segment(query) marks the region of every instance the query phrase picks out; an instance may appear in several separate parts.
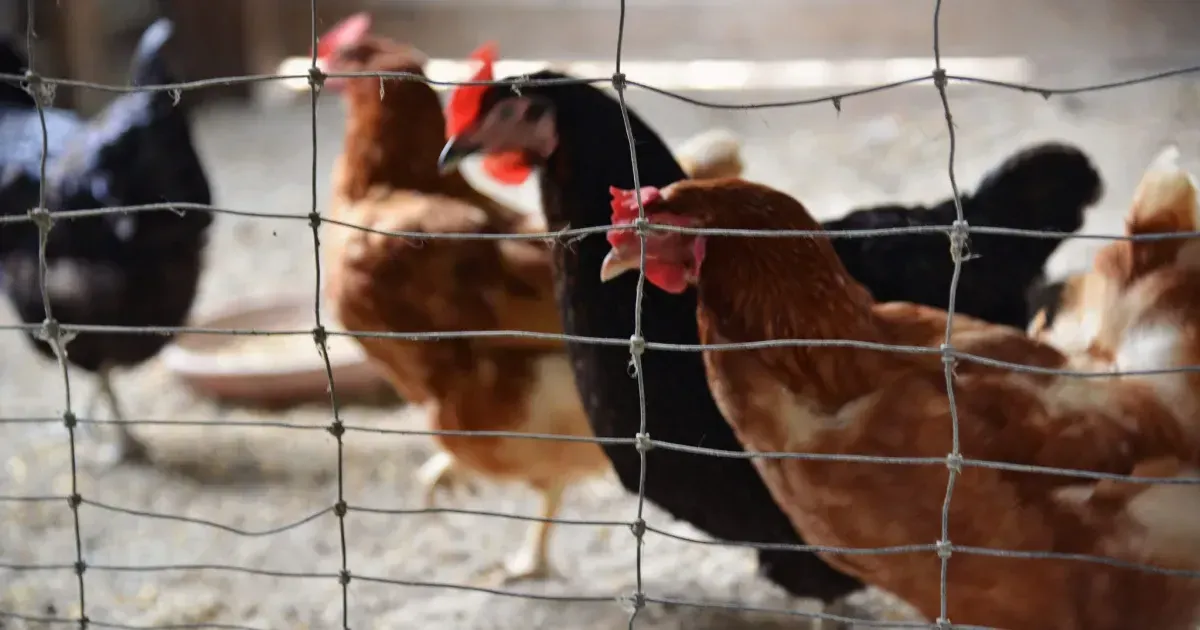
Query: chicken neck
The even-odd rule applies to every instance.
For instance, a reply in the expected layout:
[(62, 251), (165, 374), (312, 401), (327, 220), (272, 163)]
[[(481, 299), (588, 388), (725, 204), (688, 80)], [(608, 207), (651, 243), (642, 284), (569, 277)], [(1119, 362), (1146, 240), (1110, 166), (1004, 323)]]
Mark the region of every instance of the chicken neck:
[[(698, 312), (703, 343), (729, 343), (783, 340), (854, 341), (880, 343), (889, 342), (872, 308), (875, 302), (869, 292), (849, 275), (826, 238), (769, 239), (709, 237), (698, 284), (699, 296)], [(784, 379), (819, 408), (832, 411), (871, 392), (888, 372), (912, 362), (914, 356), (861, 348), (820, 346), (783, 346), (753, 351), (762, 367), (774, 373), (795, 375), (796, 380)], [(737, 225), (712, 225), (720, 228), (817, 230), (817, 223), (806, 216), (789, 220), (790, 225), (769, 225), (743, 220)], [(731, 353), (727, 360), (738, 362), (737, 353)]]
[(474, 192), (460, 172), (441, 174), (437, 166), (438, 157), (445, 140), (445, 119), (436, 93), (426, 84), (413, 81), (389, 81), (380, 86), (380, 79), (354, 79), (344, 87), (348, 111), (343, 154), (343, 177), (339, 191), (349, 199), (361, 199), (374, 186), (433, 193), (457, 194)]

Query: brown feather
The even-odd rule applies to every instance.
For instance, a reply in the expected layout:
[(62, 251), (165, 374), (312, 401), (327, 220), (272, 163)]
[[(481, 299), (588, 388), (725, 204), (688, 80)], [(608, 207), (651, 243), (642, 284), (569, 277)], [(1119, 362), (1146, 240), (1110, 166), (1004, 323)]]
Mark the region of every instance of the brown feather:
[[(938, 354), (901, 354), (866, 349), (811, 346), (704, 352), (710, 385), (722, 411), (749, 451), (944, 459), (953, 449), (951, 407), (944, 366)], [(952, 368), (959, 444), (963, 458), (1116, 474), (1156, 471), (1196, 475), (1198, 452), (1187, 389), (1176, 376), (1088, 379), (1019, 373), (961, 360)], [(936, 347), (942, 343), (947, 314), (908, 304), (877, 305), (847, 274), (826, 238), (775, 239), (709, 236), (698, 286), (700, 335), (704, 343), (750, 342), (771, 339), (851, 340)], [(1139, 493), (1074, 477), (965, 466), (957, 479), (949, 514), (949, 538), (957, 545), (994, 549), (1100, 555), (1172, 568), (1200, 569), (1200, 545), (1182, 532), (1200, 511), (1196, 490), (1181, 486), (1148, 487)], [(949, 561), (948, 616), (954, 623), (1027, 630), (1115, 630), (1142, 626), (1183, 630), (1194, 625), (1200, 587), (1191, 580), (1078, 561), (1009, 558), (956, 552)], [(761, 475), (802, 536), (816, 545), (871, 548), (933, 543), (939, 539), (947, 475), (944, 465), (882, 465), (795, 459), (757, 459)], [(804, 206), (780, 192), (741, 180), (675, 183), (649, 211), (695, 217), (700, 227), (732, 229), (817, 229)], [(939, 615), (941, 564), (934, 552), (883, 555), (825, 554), (832, 565), (909, 601), (931, 620)], [(957, 350), (987, 358), (1047, 368), (1075, 368), (1095, 362), (1094, 356), (1068, 356), (1015, 330), (957, 316), (950, 342)], [(1184, 295), (1200, 296), (1200, 276), (1181, 273), (1142, 294), (1115, 294), (1116, 307), (1127, 314), (1113, 321), (1112, 356), (1141, 347), (1135, 333), (1154, 330), (1161, 312), (1184, 317), (1200, 305), (1184, 301)], [(1170, 367), (1196, 361), (1196, 352), (1180, 352), (1148, 358)], [(1182, 347), (1194, 348), (1195, 332), (1186, 327)]]

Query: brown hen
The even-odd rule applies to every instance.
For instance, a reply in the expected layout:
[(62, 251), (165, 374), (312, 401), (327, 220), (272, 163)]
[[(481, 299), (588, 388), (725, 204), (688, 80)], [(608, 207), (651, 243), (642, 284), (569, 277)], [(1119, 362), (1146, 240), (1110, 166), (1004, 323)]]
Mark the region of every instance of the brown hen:
[[(550, 245), (541, 240), (409, 239), (331, 225), (326, 228), (326, 297), (343, 326), (350, 331), (419, 333), (510, 330), (562, 334), (562, 327), (554, 298)], [(343, 94), (348, 110), (344, 147), (333, 171), (332, 217), (338, 221), (390, 232), (490, 234), (545, 232), (543, 224), (476, 191), (459, 173), (439, 174), (437, 159), (445, 139), (445, 122), (437, 94), (426, 82), (365, 78), (327, 79), (325, 87)], [(593, 436), (576, 389), (562, 342), (525, 336), (417, 341), (366, 337), (358, 341), (404, 399), (428, 406), (433, 428), (448, 431), (506, 431), (588, 438)], [(434, 439), (441, 450), (417, 472), (430, 505), (437, 489), (478, 475), (529, 484), (542, 495), (541, 519), (556, 516), (566, 486), (611, 470), (598, 444), (580, 441), (439, 435)], [(338, 24), (321, 39), (318, 60), (327, 72), (390, 71), (423, 76), (424, 55), (410, 47), (369, 34), (370, 18), (358, 13)], [(547, 557), (550, 523), (534, 522), (522, 547), (504, 566), (504, 579), (548, 577), (552, 572)], [(736, 148), (723, 136), (721, 145), (706, 150), (693, 164), (707, 173), (740, 173)]]
[[(561, 330), (554, 301), (548, 245), (540, 241), (405, 239), (333, 225), (327, 228), (325, 296), (347, 330), (378, 332), (429, 332), (511, 330), (556, 333)], [(440, 175), (436, 162), (445, 137), (440, 101), (430, 85), (413, 81), (388, 81), (382, 88), (378, 78), (328, 79), (326, 87), (343, 93), (348, 109), (345, 144), (334, 168), (332, 218), (377, 230), (428, 233), (498, 234), (542, 231), (522, 214), (476, 191), (459, 175)], [(528, 338), (481, 338), (429, 341), (359, 338), (368, 355), (407, 401), (426, 404), (435, 430), (509, 431), (591, 437), (560, 342)], [(437, 488), (461, 480), (464, 471), (499, 479), (525, 482), (542, 494), (542, 518), (554, 518), (567, 484), (606, 472), (610, 466), (599, 447), (589, 442), (440, 435), (434, 438), (441, 450), (417, 473), (427, 488), (427, 505)], [(366, 33), (368, 22), (358, 14), (334, 28), (322, 41), (321, 61), (329, 71), (395, 71), (422, 75), (423, 57), (417, 50)], [(504, 565), (508, 579), (547, 577), (551, 571), (547, 558), (549, 523), (536, 522), (519, 552)]]
[[(942, 563), (936, 553), (822, 554), (835, 567), (911, 602), (927, 618), (1013, 630), (1125, 630), (1136, 628), (1183, 630), (1196, 624), (1200, 581), (1075, 559), (1004, 556), (994, 550), (1097, 555), (1172, 569), (1200, 570), (1200, 537), (1193, 525), (1200, 512), (1200, 490), (1188, 485), (1142, 485), (977, 465), (981, 461), (1146, 477), (1197, 477), (1196, 425), (1178, 375), (1085, 378), (1018, 372), (969, 360), (958, 361), (952, 378), (958, 430), (952, 434), (951, 399), (940, 355), (821, 345), (704, 352), (710, 385), (721, 410), (749, 451), (945, 460), (957, 444), (964, 459), (949, 503), (947, 539), (955, 545), (947, 564), (945, 612), (941, 608)], [(701, 339), (706, 344), (786, 339), (843, 340), (935, 347), (943, 342), (946, 313), (913, 304), (878, 304), (844, 269), (827, 238), (755, 239), (656, 233), (646, 241), (646, 279), (671, 292), (698, 287)], [(896, 465), (823, 459), (756, 458), (756, 467), (802, 537), (816, 545), (863, 549), (932, 544), (940, 540), (948, 474), (943, 465)], [(717, 180), (641, 190), (649, 222), (708, 228), (820, 230), (803, 205), (781, 192), (739, 180)], [(1170, 368), (1199, 362), (1197, 344), (1174, 344), (1172, 352), (1156, 352), (1144, 340), (1160, 332), (1164, 313), (1191, 324), (1200, 307), (1200, 278), (1165, 268), (1157, 281), (1172, 286), (1149, 301), (1118, 296), (1133, 314), (1114, 338), (1115, 367)], [(1017, 331), (956, 315), (950, 341), (956, 351), (1049, 369), (1095, 364), (1088, 354), (1068, 356)], [(637, 267), (641, 246), (632, 232), (612, 232), (603, 278)], [(614, 191), (614, 224), (627, 223), (637, 216), (630, 192)]]

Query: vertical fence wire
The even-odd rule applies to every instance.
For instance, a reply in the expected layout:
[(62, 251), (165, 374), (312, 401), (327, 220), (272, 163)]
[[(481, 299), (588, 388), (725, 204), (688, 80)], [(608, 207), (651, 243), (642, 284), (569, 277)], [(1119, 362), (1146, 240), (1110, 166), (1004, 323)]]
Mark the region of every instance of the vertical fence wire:
[(318, 199), (318, 98), (324, 77), (317, 65), (318, 40), (317, 9), (317, 0), (310, 0), (310, 58), (309, 83), (311, 139), (310, 207), (309, 220), (313, 241), (315, 273), (313, 306), (314, 318), (313, 338), (322, 361), (326, 375), (332, 418), (328, 431), (336, 441), (336, 501), (332, 509), (338, 521), (340, 553), (340, 567), (338, 578), (341, 594), (343, 630), (349, 630), (349, 586), (352, 577), (348, 567), (348, 551), (345, 519), (348, 512), (348, 505), (345, 499), (345, 454), (344, 441), (345, 427), (341, 419), (332, 366), (327, 345), (327, 333), (322, 321), (321, 307), (322, 297), (322, 260), (320, 240), (320, 229), (322, 222)]
[(643, 582), (643, 553), (646, 524), (644, 519), (645, 491), (647, 472), (647, 450), (653, 445), (647, 430), (647, 413), (644, 377), (642, 367), (642, 358), (645, 348), (645, 340), (642, 335), (642, 306), (644, 297), (645, 279), (647, 224), (645, 212), (641, 197), (641, 189), (636, 147), (625, 99), (626, 80), (621, 68), (624, 42), (626, 11), (626, 0), (620, 0), (620, 6), (614, 69), (612, 84), (618, 99), (629, 149), (634, 192), (638, 210), (638, 217), (635, 222), (640, 243), (639, 270), (636, 286), (634, 317), (634, 331), (629, 342), (632, 371), (637, 382), (639, 423), (638, 433), (634, 437), (639, 459), (636, 517), (631, 526), (635, 545), (635, 591), (632, 596), (628, 628), (633, 630), (639, 613), (645, 606), (646, 598)]
[(939, 615), (935, 622), (940, 629), (953, 626), (948, 614), (948, 597), (949, 565), (953, 550), (949, 529), (951, 506), (955, 484), (962, 467), (958, 415), (953, 376), (956, 360), (951, 341), (958, 285), (960, 280), (964, 249), (970, 228), (964, 218), (961, 196), (955, 175), (956, 136), (946, 88), (946, 74), (941, 62), (940, 27), (942, 0), (935, 0), (933, 20), (933, 52), (934, 58), (933, 83), (937, 91), (943, 108), (948, 130), (948, 177), (952, 192), (956, 217), (950, 234), (950, 255), (954, 264), (950, 285), (944, 339), (941, 349), (949, 411), (951, 420), (952, 448), (946, 459), (948, 477), (941, 516), (940, 538), (937, 542), (937, 552), (940, 562), (939, 593)]
[(86, 630), (88, 623), (85, 573), (87, 568), (83, 552), (83, 537), (79, 511), (82, 503), (79, 482), (76, 443), (77, 420), (72, 408), (71, 382), (65, 346), (67, 335), (54, 317), (47, 282), (48, 271), (47, 246), (54, 219), (46, 201), (46, 170), (49, 146), (43, 99), (50, 102), (55, 86), (44, 84), (35, 69), (35, 52), (34, 47), (36, 12), (33, 0), (26, 0), (27, 21), (26, 26), (26, 44), (28, 59), (26, 78), (26, 89), (33, 99), (38, 114), (41, 137), (41, 152), (39, 162), (39, 184), (38, 207), (30, 211), (31, 218), (38, 230), (38, 283), (46, 318), (36, 335), (51, 346), (61, 372), (63, 383), (63, 402), (62, 421), (67, 430), (70, 459), (70, 493), (67, 502), (72, 514), (75, 556), (74, 569), (78, 591), (78, 625), (81, 630)]
[[(630, 85), (654, 89), (628, 80), (622, 70), (627, 9), (625, 0), (620, 0), (614, 72), (608, 79), (619, 103), (628, 145), (638, 217), (632, 226), (642, 243), (635, 300), (634, 331), (629, 341), (582, 338), (569, 335), (545, 335), (515, 331), (460, 331), (456, 333), (368, 333), (327, 331), (323, 322), (321, 307), (322, 263), (320, 229), (324, 222), (406, 238), (512, 238), (516, 235), (440, 235), (383, 232), (322, 217), (318, 201), (318, 100), (326, 75), (318, 65), (317, 0), (310, 0), (311, 51), (308, 75), (311, 135), (310, 210), (305, 217), (312, 231), (315, 271), (313, 314), (313, 329), (283, 334), (310, 334), (322, 359), (327, 380), (332, 420), (323, 429), (335, 439), (337, 469), (335, 504), (289, 525), (261, 532), (251, 532), (193, 518), (169, 517), (221, 528), (247, 536), (270, 535), (316, 519), (331, 511), (337, 519), (340, 548), (340, 570), (332, 576), (312, 573), (296, 574), (213, 565), (157, 567), (151, 569), (210, 568), (236, 569), (244, 573), (293, 577), (336, 577), (341, 590), (341, 630), (350, 629), (350, 612), (348, 550), (345, 519), (351, 509), (380, 513), (421, 513), (429, 510), (376, 510), (348, 505), (345, 493), (345, 448), (343, 437), (348, 430), (370, 430), (345, 424), (342, 419), (327, 342), (331, 334), (430, 341), (481, 336), (523, 336), (552, 338), (580, 343), (628, 344), (632, 376), (636, 379), (639, 402), (638, 432), (630, 438), (592, 439), (600, 443), (633, 445), (640, 456), (635, 518), (618, 524), (630, 527), (635, 541), (635, 575), (633, 595), (619, 598), (631, 605), (627, 626), (633, 630), (647, 601), (664, 602), (646, 595), (643, 572), (645, 532), (650, 531), (681, 540), (702, 543), (649, 526), (644, 519), (646, 501), (647, 451), (653, 448), (667, 448), (704, 455), (730, 457), (780, 457), (926, 465), (933, 463), (947, 466), (948, 475), (942, 507), (939, 539), (931, 544), (919, 544), (888, 550), (846, 550), (805, 545), (785, 546), (800, 552), (904, 553), (914, 551), (935, 552), (940, 561), (940, 613), (934, 624), (888, 623), (888, 627), (966, 628), (949, 619), (950, 561), (954, 553), (986, 553), (990, 551), (953, 545), (950, 535), (950, 515), (956, 481), (964, 466), (1074, 475), (1078, 477), (1161, 484), (1162, 480), (1034, 467), (963, 459), (959, 441), (959, 421), (952, 376), (956, 362), (965, 359), (1028, 372), (1082, 376), (1096, 376), (1091, 373), (1033, 368), (965, 355), (953, 347), (952, 334), (957, 291), (970, 232), (1045, 237), (1044, 233), (993, 228), (971, 228), (965, 218), (955, 170), (957, 138), (946, 87), (950, 79), (1012, 88), (1045, 96), (1110, 88), (1200, 71), (1198, 67), (1080, 89), (1052, 90), (948, 75), (942, 65), (940, 31), (943, 0), (935, 0), (933, 15), (933, 48), (934, 68), (931, 75), (886, 86), (857, 91), (863, 93), (931, 79), (940, 99), (948, 131), (947, 173), (954, 201), (956, 220), (947, 228), (909, 228), (857, 231), (853, 238), (939, 231), (947, 234), (953, 266), (944, 340), (937, 350), (875, 344), (836, 342), (842, 346), (873, 347), (894, 351), (939, 353), (943, 364), (951, 424), (952, 448), (943, 460), (915, 458), (901, 462), (894, 458), (859, 456), (822, 457), (804, 453), (768, 453), (738, 454), (654, 441), (649, 434), (642, 360), (646, 349), (669, 351), (700, 351), (701, 346), (675, 346), (647, 341), (643, 336), (642, 313), (645, 288), (646, 238), (653, 227), (648, 223), (642, 197), (636, 147), (625, 92)], [(54, 318), (47, 282), (47, 251), (49, 236), (55, 220), (131, 210), (127, 208), (58, 212), (48, 210), (46, 176), (49, 143), (44, 106), (49, 104), (55, 85), (81, 85), (80, 81), (46, 80), (34, 70), (35, 0), (27, 0), (26, 45), (29, 63), (23, 86), (33, 98), (38, 114), (42, 139), (38, 207), (30, 211), (28, 219), (38, 227), (38, 280), (45, 316), (41, 325), (0, 327), (33, 333), (52, 347), (62, 376), (64, 409), (56, 421), (61, 421), (67, 430), (70, 453), (70, 494), (66, 499), (72, 514), (75, 560), (71, 566), (76, 576), (79, 612), (76, 618), (47, 620), (72, 623), (84, 630), (90, 625), (100, 627), (129, 627), (105, 622), (93, 622), (88, 615), (85, 574), (89, 567), (84, 557), (80, 507), (85, 503), (101, 509), (150, 517), (167, 518), (163, 515), (119, 508), (84, 499), (79, 487), (75, 432), (79, 423), (72, 409), (71, 384), (65, 344), (79, 331), (139, 333), (196, 332), (215, 334), (265, 334), (261, 331), (216, 330), (187, 327), (165, 328), (141, 328), (112, 326), (62, 325)], [(822, 345), (822, 340), (765, 340), (761, 343), (723, 344), (728, 349), (748, 349), (781, 345), (810, 346)], [(544, 600), (609, 601), (606, 597), (556, 597), (471, 588), (478, 591)], [(1195, 572), (1162, 570), (1103, 558), (1070, 557), (1075, 560), (1097, 561), (1116, 566), (1131, 566), (1147, 571), (1196, 577)], [(381, 583), (467, 588), (463, 586), (359, 576), (360, 580)], [(550, 436), (495, 431), (470, 433), (495, 437), (522, 437), (530, 439), (556, 439)], [(1019, 554), (991, 550), (991, 554), (1004, 554), (1018, 557), (1067, 558), (1066, 554), (1023, 552)], [(842, 99), (853, 93), (807, 101), (765, 105), (773, 107), (829, 101), (838, 107)], [(526, 235), (522, 238), (566, 237), (604, 231), (600, 230), (572, 230), (552, 235)], [(197, 209), (258, 217), (299, 218), (288, 215), (226, 211), (205, 207)], [(780, 610), (765, 610), (813, 618), (842, 620), (836, 616)], [(361, 73), (367, 76), (436, 82), (413, 76), (391, 76), (397, 73)], [(1168, 370), (1126, 372), (1122, 374), (1155, 374), (1196, 371), (1194, 367)], [(419, 436), (463, 432), (414, 431), (376, 431)], [(308, 428), (286, 423), (239, 423), (221, 422), (204, 424), (237, 424)], [(475, 510), (435, 510), (462, 513), (524, 518)], [(653, 90), (699, 106), (715, 106), (655, 89)], [(612, 525), (616, 522), (552, 520), (558, 523)], [(1151, 235), (1149, 239), (1196, 237), (1200, 234)], [(1071, 235), (1066, 238), (1121, 239), (1113, 236)], [(229, 80), (192, 82), (188, 87), (230, 82)], [(240, 77), (248, 82), (282, 77)], [(41, 500), (29, 497), (0, 497), (0, 500)], [(223, 625), (190, 625), (186, 627), (242, 627)], [(861, 619), (860, 625), (875, 626), (885, 625)], [(166, 207), (146, 206), (134, 210), (160, 210)], [(731, 109), (749, 109), (759, 106), (727, 106)], [(96, 567), (100, 569), (127, 570), (131, 568)], [(44, 565), (25, 569), (55, 568)], [(753, 610), (743, 606), (722, 607)], [(179, 85), (156, 89), (179, 89)], [(170, 207), (190, 207), (186, 203)], [(1196, 480), (1176, 480), (1193, 484)], [(0, 565), (2, 569), (17, 565)]]

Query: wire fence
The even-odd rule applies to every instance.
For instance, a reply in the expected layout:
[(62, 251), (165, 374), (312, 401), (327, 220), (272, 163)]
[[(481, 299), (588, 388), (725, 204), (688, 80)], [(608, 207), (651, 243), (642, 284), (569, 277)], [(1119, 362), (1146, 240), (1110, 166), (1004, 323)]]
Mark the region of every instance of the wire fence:
[[(0, 329), (33, 333), (53, 346), (63, 380), (63, 413), (56, 417), (0, 418), (0, 424), (64, 423), (71, 454), (71, 492), (65, 496), (0, 496), (0, 503), (67, 502), (73, 521), (75, 559), (73, 563), (21, 564), (0, 562), (0, 569), (11, 571), (73, 571), (77, 579), (79, 617), (69, 617), (0, 610), (0, 619), (106, 628), (209, 628), (257, 630), (248, 626), (210, 623), (134, 626), (89, 617), (86, 579), (94, 572), (138, 573), (203, 570), (275, 577), (335, 580), (340, 584), (342, 629), (350, 630), (350, 584), (354, 581), (467, 590), (506, 596), (558, 601), (623, 601), (630, 607), (629, 628), (636, 628), (639, 612), (649, 603), (734, 609), (854, 623), (866, 627), (981, 628), (953, 623), (947, 613), (948, 563), (955, 553), (998, 557), (1056, 559), (1096, 563), (1198, 579), (1200, 572), (1167, 569), (1096, 556), (1046, 552), (1027, 552), (956, 545), (949, 538), (949, 515), (956, 482), (964, 467), (1146, 484), (1200, 484), (1200, 479), (1140, 477), (970, 459), (961, 453), (953, 373), (956, 362), (963, 361), (1018, 371), (1085, 378), (1197, 372), (1200, 366), (1158, 370), (1095, 372), (1041, 368), (997, 360), (957, 350), (950, 341), (965, 243), (970, 232), (1046, 239), (1155, 240), (1200, 237), (1200, 232), (1141, 235), (1101, 235), (969, 226), (964, 216), (955, 167), (957, 140), (946, 86), (951, 82), (975, 84), (1051, 97), (1107, 90), (1200, 72), (1199, 65), (1124, 80), (1071, 88), (1051, 88), (949, 74), (942, 68), (939, 29), (942, 1), (936, 0), (932, 16), (934, 69), (927, 75), (818, 98), (739, 104), (713, 103), (629, 80), (621, 71), (626, 19), (625, 0), (621, 0), (614, 72), (610, 77), (559, 80), (439, 81), (399, 72), (324, 72), (317, 67), (317, 0), (310, 0), (312, 66), (307, 75), (254, 75), (135, 87), (44, 77), (36, 72), (34, 60), (34, 1), (27, 0), (29, 71), (23, 76), (0, 74), (0, 79), (25, 85), (35, 99), (42, 127), (40, 206), (24, 216), (0, 216), (0, 224), (31, 221), (39, 228), (39, 277), (46, 320), (40, 324), (0, 324)], [(318, 95), (326, 77), (375, 77), (424, 82), (434, 85), (487, 85), (612, 84), (624, 118), (640, 220), (618, 229), (635, 230), (643, 242), (650, 230), (775, 238), (820, 235), (831, 238), (861, 238), (928, 233), (946, 233), (954, 266), (944, 343), (938, 348), (849, 341), (784, 339), (754, 342), (700, 345), (660, 343), (643, 338), (641, 321), (645, 276), (639, 272), (634, 336), (628, 340), (504, 330), (419, 333), (327, 330), (321, 314), (321, 246), (318, 229), (324, 223), (405, 239), (512, 239), (564, 241), (611, 230), (609, 226), (533, 234), (481, 234), (384, 231), (323, 217), (318, 206)], [(952, 225), (826, 232), (698, 229), (647, 224), (640, 194), (640, 181), (625, 93), (632, 86), (700, 107), (744, 110), (828, 104), (840, 110), (843, 100), (925, 82), (931, 84), (939, 95), (949, 134), (947, 175), (954, 197), (956, 219)], [(63, 211), (46, 210), (45, 180), (47, 136), (44, 107), (58, 85), (114, 92), (157, 91), (179, 92), (214, 86), (305, 78), (310, 86), (312, 138), (311, 207), (307, 215), (231, 210), (196, 204), (173, 203)], [(800, 453), (733, 452), (654, 440), (648, 431), (641, 359), (646, 350), (685, 352), (759, 349), (784, 346), (853, 348), (942, 356), (951, 417), (952, 449), (945, 457), (886, 457)], [(46, 242), (54, 222), (107, 214), (191, 210), (244, 217), (308, 221), (312, 231), (315, 274), (312, 329), (268, 330), (189, 327), (139, 327), (61, 324), (55, 318), (47, 288)], [(399, 430), (344, 423), (326, 341), (332, 336), (420, 341), (494, 337), (521, 337), (629, 347), (640, 398), (640, 430), (635, 436), (615, 438), (588, 438), (500, 431)], [(652, 526), (644, 520), (647, 450), (666, 449), (713, 457), (799, 459), (895, 465), (945, 466), (949, 472), (942, 512), (940, 539), (930, 543), (871, 549), (703, 540), (687, 537)], [(334, 504), (289, 523), (261, 530), (239, 528), (211, 520), (129, 509), (90, 499), (80, 494), (76, 451), (76, 430), (83, 424), (260, 427), (327, 432), (335, 439), (337, 456), (337, 495)], [(278, 421), (103, 420), (78, 417), (74, 411), (70, 373), (63, 347), (77, 333), (256, 335), (311, 335), (324, 361), (332, 418), (326, 427)], [(351, 505), (345, 497), (345, 434), (351, 432), (418, 436), (446, 435), (590, 442), (636, 448), (642, 460), (636, 515), (632, 520), (545, 519), (491, 511), (444, 508), (388, 509)], [(393, 515), (432, 513), (454, 513), (572, 525), (628, 527), (635, 537), (636, 587), (632, 594), (608, 596), (542, 595), (460, 584), (391, 579), (353, 573), (348, 561), (346, 518), (354, 512)], [(941, 563), (941, 610), (938, 618), (928, 623), (852, 619), (833, 614), (670, 599), (647, 594), (642, 579), (643, 538), (646, 531), (692, 544), (843, 554), (937, 553)], [(85, 526), (80, 517), (81, 506), (139, 517), (192, 523), (247, 537), (272, 536), (334, 513), (339, 524), (340, 570), (331, 573), (270, 571), (235, 565), (117, 565), (88, 563), (83, 548)]]

